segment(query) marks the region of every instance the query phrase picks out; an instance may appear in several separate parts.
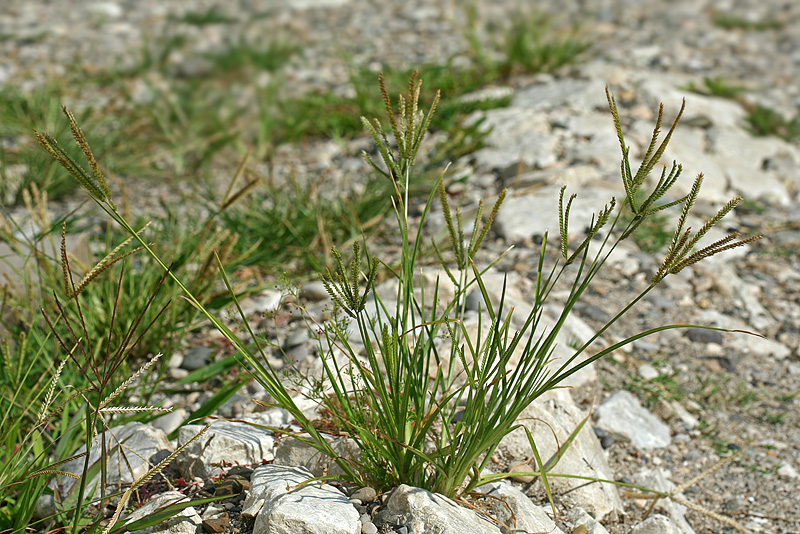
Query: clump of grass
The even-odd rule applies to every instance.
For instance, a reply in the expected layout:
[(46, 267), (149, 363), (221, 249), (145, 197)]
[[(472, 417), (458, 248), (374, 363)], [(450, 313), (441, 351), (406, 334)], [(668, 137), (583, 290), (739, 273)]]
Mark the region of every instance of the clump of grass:
[(722, 77), (704, 77), (702, 85), (696, 85), (693, 81), (685, 86), (685, 89), (699, 94), (731, 99), (736, 99), (747, 90), (745, 87), (731, 84), (729, 81)]
[[(59, 135), (66, 134), (67, 128), (59, 119), (61, 102), (69, 98), (64, 88), (67, 84), (61, 79), (29, 92), (24, 92), (17, 88), (7, 87), (0, 90), (0, 99), (4, 104), (0, 108), (0, 137), (3, 141), (0, 145), (0, 201), (4, 204), (21, 204), (23, 192), (35, 184), (40, 190), (47, 191), (52, 200), (70, 193), (77, 188), (76, 182), (63, 176), (58, 170), (58, 166), (54, 160), (44, 157), (37, 145), (30, 140), (30, 132), (34, 127), (45, 128)], [(113, 121), (99, 114), (91, 107), (85, 107), (77, 117), (93, 131), (92, 142), (107, 169), (114, 173), (125, 173), (142, 169), (124, 148), (121, 132), (113, 127)], [(80, 152), (77, 146), (71, 146), (66, 149), (71, 158), (79, 157)]]
[(226, 14), (216, 6), (212, 6), (204, 11), (188, 11), (179, 16), (171, 17), (176, 21), (195, 26), (201, 27), (218, 24), (229, 24), (237, 22), (237, 19), (231, 17)]
[(242, 37), (232, 42), (223, 50), (206, 54), (206, 58), (210, 60), (215, 70), (224, 73), (251, 68), (271, 72), (276, 72), (286, 65), (300, 51), (300, 47), (285, 40), (272, 39), (252, 42)]
[(776, 136), (790, 142), (796, 141), (800, 136), (800, 117), (796, 116), (788, 119), (769, 107), (759, 105), (749, 108), (746, 118), (751, 134), (758, 136)]
[[(284, 113), (279, 117), (273, 118), (276, 142), (298, 142), (310, 137), (351, 138), (363, 132), (359, 116), (371, 116), (380, 112), (380, 107), (370, 96), (367, 90), (376, 73), (365, 68), (351, 71), (350, 81), (355, 91), (354, 96), (341, 96), (329, 93), (309, 93), (298, 98), (294, 97), (281, 101), (280, 106)], [(431, 86), (439, 87), (441, 98), (440, 110), (431, 125), (435, 130), (452, 131), (468, 113), (480, 109), (490, 109), (507, 105), (511, 99), (492, 99), (476, 102), (464, 102), (459, 99), (462, 95), (476, 89), (497, 78), (497, 73), (481, 69), (452, 67), (450, 62), (441, 65), (432, 64), (422, 66), (419, 71), (422, 78), (435, 81)], [(393, 91), (401, 91), (411, 74), (411, 70), (384, 65), (382, 70), (387, 86)], [(423, 98), (433, 98), (434, 93), (425, 88)], [(267, 103), (271, 104), (274, 95), (266, 94)]]
[[(496, 300), (487, 291), (483, 277), (500, 259), (478, 267), (476, 257), (504, 200), (503, 192), (486, 213), (481, 203), (469, 231), (457, 206), (451, 206), (440, 176), (411, 227), (411, 194), (420, 148), (440, 98), (435, 96), (427, 112), (420, 111), (421, 81), (412, 75), (395, 108), (383, 76), (379, 82), (388, 129), (377, 120), (360, 119), (376, 144), (380, 163), (365, 154), (366, 162), (387, 181), (401, 245), (398, 263), (383, 263), (359, 241), (352, 242), (352, 260), (348, 265), (337, 248), (332, 249), (333, 264), (322, 278), (340, 313), (321, 326), (323, 381), (316, 383), (319, 403), (354, 440), (362, 452), (361, 459), (342, 459), (315, 425), (295, 403), (290, 390), (257, 345), (258, 355), (211, 313), (116, 209), (101, 172), (91, 178), (57, 148), (53, 140), (41, 134), (38, 139), (81, 184), (92, 199), (147, 252), (184, 294), (241, 354), (258, 382), (303, 427), (306, 442), (331, 458), (344, 474), (320, 477), (342, 479), (383, 489), (406, 483), (458, 498), (483, 483), (511, 475), (507, 474), (482, 475), (483, 469), (503, 437), (518, 427), (517, 416), (535, 399), (587, 365), (644, 336), (669, 329), (695, 326), (682, 324), (657, 326), (586, 355), (588, 347), (601, 343), (601, 337), (664, 278), (717, 253), (752, 242), (759, 237), (741, 238), (735, 233), (704, 247), (701, 240), (741, 199), (731, 200), (694, 233), (684, 226), (702, 186), (702, 174), (696, 178), (689, 194), (671, 202), (662, 202), (682, 172), (679, 165), (664, 169), (653, 186), (645, 181), (662, 156), (680, 118), (681, 112), (659, 143), (663, 107), (659, 112), (651, 141), (638, 170), (632, 171), (614, 97), (607, 95), (622, 153), (621, 174), (626, 197), (618, 204), (613, 198), (598, 210), (584, 238), (571, 243), (568, 216), (575, 195), (566, 196), (564, 187), (559, 198), (559, 233), (554, 242), (560, 253), (552, 266), (544, 266), (550, 241), (543, 239), (538, 261), (535, 293), (518, 332), (511, 329), (513, 310), (508, 311), (503, 290)], [(549, 367), (558, 331), (617, 245), (638, 231), (647, 219), (674, 206), (680, 206), (673, 237), (659, 269), (648, 286), (590, 338), (576, 343), (572, 356), (557, 368)], [(425, 218), (438, 200), (448, 232), (444, 242), (431, 242), (444, 274), (432, 286), (420, 287), (418, 276)], [(553, 289), (564, 276), (572, 288), (555, 324), (547, 328), (539, 321)], [(466, 293), (474, 288), (482, 294), (487, 310), (479, 315), (478, 336), (471, 336), (464, 323)], [(385, 268), (398, 289), (391, 299), (384, 299), (374, 291), (378, 270)], [(528, 435), (540, 476), (550, 497), (547, 477), (555, 462), (542, 463), (532, 436)], [(72, 129), (91, 165), (94, 159), (78, 128)], [(351, 346), (352, 331), (360, 340), (364, 355)], [(602, 230), (603, 239), (592, 253), (589, 244)], [(622, 223), (620, 204), (631, 211), (631, 219)], [(441, 290), (445, 278), (453, 289), (448, 298)], [(244, 322), (251, 339), (258, 339)], [(463, 417), (453, 416), (463, 406)], [(223, 269), (223, 281), (232, 289)]]
[(784, 23), (777, 19), (750, 20), (740, 16), (732, 14), (719, 13), (715, 15), (712, 20), (715, 25), (721, 28), (728, 30), (760, 31), (777, 30), (784, 28)]
[(573, 62), (590, 48), (590, 43), (577, 37), (577, 30), (572, 29), (562, 35), (554, 34), (551, 30), (552, 18), (535, 12), (528, 15), (515, 16), (511, 18), (511, 26), (500, 42), (500, 48), (505, 56), (496, 67), (504, 77), (519, 72), (550, 72)]
[[(129, 358), (148, 327), (142, 320), (147, 308), (127, 313), (138, 313), (138, 320), (120, 335), (109, 330), (106, 338), (91, 343), (85, 335), (87, 328), (85, 317), (93, 312), (83, 300), (82, 283), (72, 278), (67, 255), (62, 255), (62, 273), (71, 290), (69, 295), (54, 299), (52, 312), (35, 313), (23, 331), (11, 324), (3, 348), (3, 363), (0, 367), (0, 382), (11, 387), (3, 387), (0, 404), (3, 415), (0, 425), (7, 446), (0, 458), (0, 528), (20, 534), (33, 525), (41, 527), (56, 521), (61, 525), (71, 525), (72, 531), (98, 525), (97, 512), (115, 496), (106, 485), (108, 452), (113, 447), (106, 442), (107, 434), (102, 434), (100, 460), (93, 466), (86, 452), (74, 454), (80, 444), (88, 451), (99, 434), (110, 428), (128, 415), (163, 411), (155, 406), (125, 403), (126, 391), (158, 361), (161, 355), (151, 356), (136, 372), (129, 372)], [(51, 496), (56, 514), (37, 523), (30, 523), (37, 502), (42, 495)], [(63, 493), (46, 485), (55, 476), (77, 479), (69, 491)], [(64, 463), (84, 459), (79, 473), (64, 472)], [(90, 481), (100, 472), (98, 501)], [(125, 304), (116, 293), (112, 317)], [(101, 261), (93, 270), (98, 276), (106, 268)], [(5, 383), (8, 378), (14, 381), (13, 386)]]
[(279, 275), (288, 271), (295, 276), (322, 272), (329, 258), (328, 254), (333, 243), (351, 242), (360, 239), (362, 235), (377, 229), (390, 208), (386, 201), (386, 184), (372, 179), (357, 193), (331, 198), (325, 192), (325, 177), (302, 184), (293, 172), (286, 183), (279, 183), (256, 176), (250, 177), (259, 184), (248, 199), (235, 208), (219, 213), (218, 220), (224, 227), (236, 231), (240, 237), (233, 249), (241, 256), (240, 265), (255, 266), (269, 273)]
[[(510, 27), (488, 28), (488, 32), (499, 34), (497, 38), (487, 43), (478, 38), (480, 21), (474, 8), (467, 5), (466, 10), (470, 21), (465, 32), (474, 61), (471, 66), (455, 66), (454, 57), (442, 64), (426, 64), (413, 69), (383, 65), (381, 70), (390, 94), (402, 91), (414, 70), (427, 82), (420, 95), (423, 100), (432, 100), (436, 92), (429, 88), (435, 87), (440, 95), (438, 110), (431, 123), (431, 127), (436, 130), (451, 132), (460, 125), (464, 117), (474, 111), (507, 106), (511, 98), (464, 102), (460, 96), (515, 74), (549, 72), (576, 61), (589, 49), (590, 43), (580, 38), (575, 29), (555, 30), (552, 19), (536, 12), (520, 13), (514, 17)], [(276, 142), (294, 142), (316, 136), (350, 138), (362, 132), (359, 116), (375, 116), (382, 110), (367, 91), (376, 73), (366, 68), (356, 68), (351, 72), (350, 81), (355, 92), (354, 96), (340, 96), (327, 93), (310, 93), (299, 98), (291, 97), (281, 102), (280, 106), (285, 112), (274, 125)]]

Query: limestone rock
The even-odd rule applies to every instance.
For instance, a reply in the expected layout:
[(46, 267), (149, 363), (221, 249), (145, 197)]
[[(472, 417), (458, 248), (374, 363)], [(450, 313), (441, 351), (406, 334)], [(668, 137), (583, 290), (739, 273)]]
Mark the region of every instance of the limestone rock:
[(581, 507), (575, 507), (569, 511), (569, 520), (574, 526), (573, 532), (576, 532), (576, 528), (582, 526), (586, 526), (585, 534), (609, 534), (605, 527), (590, 515)]
[(256, 469), (251, 478), (251, 486), (243, 506), (242, 514), (251, 517), (256, 516), (252, 534), (359, 534), (362, 527), (358, 512), (348, 500), (346, 496), (330, 485), (313, 482), (300, 486), (311, 478), (312, 474), (303, 468), (272, 465), (266, 465)]
[[(182, 476), (207, 478), (222, 472), (221, 464), (253, 464), (273, 459), (274, 438), (270, 432), (244, 423), (216, 420), (205, 434), (193, 442), (176, 457), (176, 464)], [(188, 425), (180, 428), (178, 435), (178, 443), (182, 444), (187, 442), (203, 428), (199, 425)]]
[[(568, 390), (558, 389), (546, 393), (524, 410), (517, 420), (530, 430), (543, 461), (547, 462), (587, 415), (575, 405)], [(577, 435), (551, 472), (605, 479), (614, 479), (601, 445), (588, 422)], [(570, 492), (571, 497), (581, 506), (600, 519), (610, 514), (619, 514), (623, 512), (623, 504), (615, 487), (608, 484), (585, 484), (585, 480), (562, 477), (553, 477), (548, 481), (555, 492)], [(529, 458), (533, 456), (526, 434), (522, 429), (517, 429), (505, 437), (500, 444), (500, 449), (505, 452), (506, 457), (518, 459)]]
[[(341, 468), (327, 456), (313, 447), (298, 439), (290, 437), (282, 439), (275, 453), (274, 464), (278, 465), (302, 467), (308, 470), (316, 477), (328, 474), (335, 475), (342, 474)], [(331, 445), (340, 456), (347, 458), (359, 458), (360, 451), (354, 440), (347, 438), (342, 438), (331, 441)]]
[[(687, 521), (685, 517), (687, 510), (685, 506), (669, 499), (659, 499), (655, 505), (655, 510), (667, 515), (683, 534), (695, 534), (695, 531)], [(676, 485), (666, 478), (661, 470), (657, 469), (644, 469), (632, 477), (633, 483), (639, 486), (662, 492), (671, 492)]]
[(654, 515), (636, 526), (631, 530), (631, 534), (682, 534), (681, 531), (669, 518), (662, 515)]
[(626, 391), (617, 391), (597, 409), (598, 418), (597, 426), (607, 432), (628, 437), (634, 446), (645, 449), (665, 447), (669, 445), (671, 441), (670, 428), (642, 406), (632, 394)]
[(505, 481), (498, 481), (475, 488), (477, 492), (485, 493), (500, 500), (490, 499), (489, 507), (493, 516), (506, 525), (513, 525), (512, 514), (516, 524), (517, 532), (528, 532), (532, 533), (545, 532), (552, 534), (563, 534), (563, 530), (559, 529), (543, 507), (535, 505), (522, 491)]
[[(193, 507), (187, 507), (179, 512), (176, 516), (154, 526), (136, 531), (143, 534), (196, 534), (203, 520)], [(126, 524), (146, 518), (152, 514), (168, 506), (188, 501), (188, 497), (177, 491), (167, 491), (156, 496), (128, 516)]]
[[(559, 234), (559, 216), (558, 203), (560, 186), (554, 185), (539, 188), (533, 193), (507, 198), (497, 216), (493, 227), (500, 236), (511, 242), (520, 242), (535, 236), (543, 236), (547, 230), (551, 239), (557, 239)], [(619, 190), (596, 187), (586, 187), (578, 191), (565, 190), (565, 203), (573, 192), (578, 195), (573, 202), (570, 210), (569, 229), (571, 236), (579, 243), (584, 237), (584, 229), (591, 224), (592, 216), (600, 210), (614, 197), (619, 197)]]
[(462, 534), (467, 532), (471, 534), (501, 534), (500, 528), (481, 515), (474, 511), (460, 506), (451, 500), (441, 495), (432, 493), (426, 490), (405, 485), (400, 485), (392, 493), (386, 504), (386, 514), (405, 518), (404, 526), (412, 533)]
[[(107, 454), (107, 485), (118, 486), (130, 484), (145, 475), (152, 466), (149, 459), (159, 452), (164, 451), (173, 452), (174, 448), (163, 431), (142, 423), (133, 422), (122, 426), (109, 429), (93, 441), (89, 462), (90, 467), (98, 465), (101, 457), (99, 444), (105, 443)], [(63, 471), (81, 474), (84, 466), (84, 458), (79, 458), (63, 465)], [(63, 477), (61, 480), (63, 492), (67, 492), (74, 486), (77, 481), (71, 478)], [(97, 484), (99, 493), (99, 474), (87, 487)], [(85, 446), (75, 452), (78, 453), (85, 451)]]
[(491, 110), (484, 113), (485, 118), (482, 129), (492, 129), (484, 141), (485, 147), (477, 151), (473, 154), (479, 167), (494, 169), (502, 176), (516, 173), (520, 163), (529, 168), (540, 169), (550, 167), (557, 162), (557, 139), (550, 131), (550, 126), (544, 115), (532, 109), (511, 107)]

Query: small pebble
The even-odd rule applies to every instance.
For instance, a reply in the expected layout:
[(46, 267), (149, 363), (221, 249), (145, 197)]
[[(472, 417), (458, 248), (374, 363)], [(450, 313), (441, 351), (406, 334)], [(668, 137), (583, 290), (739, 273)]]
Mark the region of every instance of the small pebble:
[(479, 290), (473, 290), (466, 298), (465, 302), (465, 306), (467, 310), (477, 311), (479, 310), (486, 310), (486, 302), (482, 294)]
[(350, 495), (351, 499), (358, 499), (362, 503), (366, 503), (373, 502), (377, 497), (377, 493), (373, 488), (369, 487), (365, 487), (357, 490)]
[(368, 523), (363, 523), (362, 526), (361, 530), (362, 534), (377, 534), (378, 530), (375, 524), (371, 522), (366, 522)]
[[(514, 465), (509, 469), (509, 473), (525, 473), (535, 471), (532, 467), (529, 462), (522, 462)], [(524, 483), (532, 483), (535, 477), (531, 475), (516, 475), (511, 477), (511, 479), (517, 482)]]
[(649, 364), (643, 364), (638, 367), (637, 371), (640, 377), (645, 380), (652, 380), (658, 378), (659, 374), (658, 370), (653, 366)]

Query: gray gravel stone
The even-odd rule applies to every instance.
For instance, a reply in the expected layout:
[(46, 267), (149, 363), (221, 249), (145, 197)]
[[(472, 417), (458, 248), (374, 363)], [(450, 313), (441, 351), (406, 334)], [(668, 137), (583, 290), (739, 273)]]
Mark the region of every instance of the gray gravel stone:
[(364, 503), (369, 503), (374, 501), (377, 497), (377, 493), (373, 488), (369, 487), (364, 487), (357, 490), (350, 495), (350, 499), (357, 499)]
[[(585, 526), (586, 528), (585, 534), (608, 534), (608, 532), (603, 525), (596, 520), (581, 507), (578, 506), (571, 509), (569, 513), (570, 522), (576, 527)], [(578, 531), (573, 529), (573, 533)]]
[[(569, 390), (559, 389), (545, 393), (521, 413), (518, 422), (525, 425), (530, 430), (542, 458), (551, 458), (559, 448), (587, 415), (575, 405)], [(613, 476), (602, 447), (591, 428), (586, 424), (557, 463), (556, 470), (560, 472), (605, 479)], [(556, 492), (569, 492), (573, 501), (599, 518), (623, 513), (623, 504), (615, 487), (608, 484), (585, 484), (579, 479), (555, 477), (548, 480)], [(526, 433), (521, 429), (517, 429), (502, 439), (499, 448), (506, 457), (517, 461), (529, 458), (533, 455)]]
[(202, 346), (197, 346), (189, 350), (184, 356), (181, 365), (182, 368), (188, 371), (193, 371), (201, 368), (207, 365), (210, 361), (211, 356), (214, 352), (214, 350), (208, 347)]
[(490, 499), (489, 507), (493, 515), (500, 521), (507, 525), (515, 524), (518, 532), (547, 532), (553, 534), (563, 534), (563, 532), (550, 517), (544, 508), (534, 504), (522, 491), (505, 481), (498, 481), (478, 487), (476, 491), (489, 495), (499, 500)]
[[(309, 445), (295, 438), (290, 437), (282, 439), (275, 453), (274, 463), (278, 465), (293, 466), (300, 466), (308, 470), (316, 476), (343, 474), (341, 468), (325, 455)], [(331, 445), (338, 454), (347, 458), (357, 458), (360, 452), (353, 440), (346, 438), (340, 438), (331, 441)]]

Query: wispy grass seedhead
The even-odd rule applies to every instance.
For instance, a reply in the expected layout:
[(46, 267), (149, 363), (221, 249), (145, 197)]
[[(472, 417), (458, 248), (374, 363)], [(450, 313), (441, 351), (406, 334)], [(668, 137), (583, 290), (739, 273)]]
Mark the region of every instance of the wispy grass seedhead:
[(378, 261), (375, 257), (369, 261), (368, 270), (365, 276), (365, 289), (361, 295), (360, 283), (361, 273), (360, 269), (361, 259), (361, 245), (356, 241), (353, 245), (353, 258), (349, 270), (345, 266), (341, 255), (335, 247), (331, 251), (337, 266), (332, 273), (329, 268), (322, 278), (324, 286), (336, 304), (350, 316), (354, 318), (363, 310), (370, 290), (377, 274)]
[[(483, 216), (484, 205), (481, 199), (478, 204), (469, 241), (465, 239), (462, 216), (460, 208), (456, 207), (456, 215), (454, 223), (447, 192), (444, 183), (440, 179), (437, 189), (438, 196), (448, 232), (451, 249), (454, 255), (455, 266), (457, 270), (463, 273), (470, 268), (471, 263), (487, 236), (505, 198), (507, 191), (503, 189), (494, 204), (488, 218), (484, 221)], [(457, 283), (456, 276), (450, 271), (449, 262), (445, 260), (439, 245), (432, 238), (431, 243), (436, 255), (445, 271), (453, 283)]]
[[(633, 215), (622, 234), (621, 239), (625, 239), (632, 234), (648, 219), (655, 214), (679, 204), (683, 205), (672, 240), (664, 259), (658, 271), (651, 280), (651, 286), (655, 286), (668, 274), (676, 274), (684, 268), (720, 252), (745, 245), (761, 238), (761, 236), (753, 236), (738, 240), (739, 234), (735, 233), (699, 250), (694, 250), (697, 243), (741, 201), (741, 197), (734, 198), (726, 204), (693, 235), (690, 229), (684, 229), (688, 215), (698, 198), (704, 175), (699, 174), (695, 180), (689, 193), (681, 198), (661, 204), (656, 203), (669, 192), (681, 174), (682, 166), (674, 162), (669, 173), (664, 168), (657, 183), (649, 193), (643, 193), (642, 187), (645, 181), (660, 160), (676, 128), (685, 108), (685, 100), (663, 140), (659, 143), (660, 129), (663, 117), (663, 104), (659, 106), (659, 111), (651, 140), (636, 174), (632, 173), (629, 157), (630, 148), (625, 144), (618, 110), (615, 99), (606, 87), (606, 93), (622, 152), (621, 173), (626, 195), (626, 203)], [(644, 195), (645, 200), (640, 202), (636, 199)]]
[(371, 122), (363, 116), (362, 123), (375, 142), (388, 173), (376, 164), (366, 152), (363, 153), (364, 160), (380, 173), (392, 181), (400, 201), (407, 202), (407, 195), (409, 170), (414, 165), (422, 140), (426, 133), (441, 94), (437, 92), (427, 114), (419, 111), (418, 104), (422, 83), (415, 71), (410, 78), (407, 95), (398, 95), (398, 113), (394, 111), (383, 74), (379, 74), (379, 85), (390, 127), (393, 134), (397, 152), (392, 149), (392, 144), (383, 132), (380, 122), (376, 119)]
[(91, 175), (76, 162), (60, 147), (55, 139), (48, 134), (34, 130), (35, 135), (41, 146), (47, 150), (56, 161), (63, 166), (88, 193), (99, 202), (106, 202), (116, 209), (105, 177), (99, 168), (87, 141), (74, 116), (64, 105), (62, 109), (69, 121), (73, 137), (80, 148), (83, 152), (92, 171)]
[(690, 227), (684, 230), (686, 219), (697, 199), (704, 175), (700, 174), (696, 179), (689, 194), (685, 197), (684, 204), (672, 242), (659, 269), (650, 281), (652, 285), (658, 284), (667, 274), (676, 274), (686, 267), (724, 251), (746, 245), (757, 240), (761, 239), (761, 235), (752, 236), (739, 240), (740, 234), (735, 232), (699, 250), (694, 249), (701, 239), (734, 208), (743, 199), (738, 196), (727, 203), (692, 236)]

